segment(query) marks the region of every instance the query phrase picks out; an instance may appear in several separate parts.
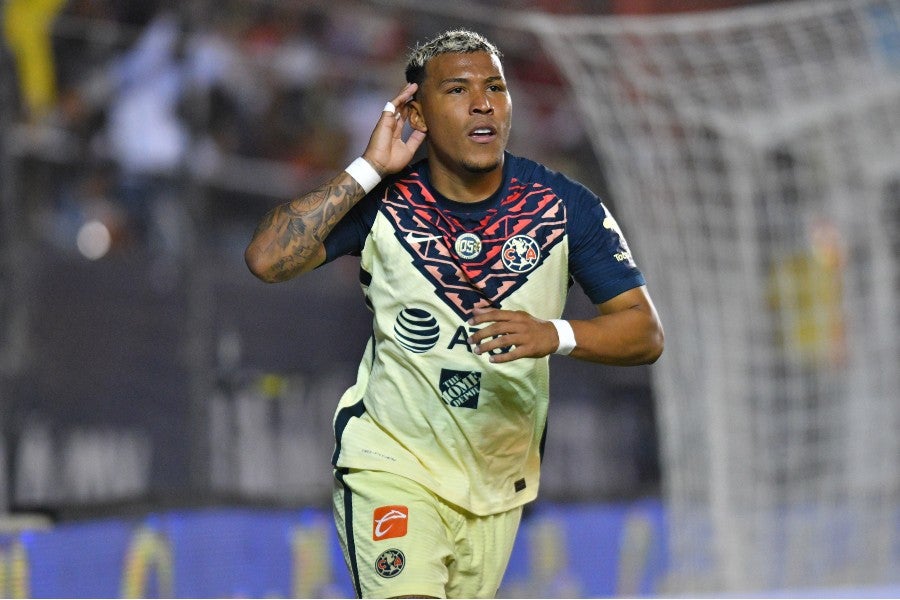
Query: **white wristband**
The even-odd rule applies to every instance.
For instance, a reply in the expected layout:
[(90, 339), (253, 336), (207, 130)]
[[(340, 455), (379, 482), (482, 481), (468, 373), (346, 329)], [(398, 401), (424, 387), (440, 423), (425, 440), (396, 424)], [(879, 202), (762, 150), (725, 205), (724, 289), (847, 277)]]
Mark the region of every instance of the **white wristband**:
[(576, 341), (573, 329), (571, 325), (567, 320), (559, 319), (553, 319), (549, 321), (556, 328), (559, 340), (559, 345), (554, 354), (569, 355), (576, 346)]
[(345, 170), (351, 177), (359, 183), (367, 194), (381, 182), (382, 178), (366, 159), (359, 157), (352, 162)]

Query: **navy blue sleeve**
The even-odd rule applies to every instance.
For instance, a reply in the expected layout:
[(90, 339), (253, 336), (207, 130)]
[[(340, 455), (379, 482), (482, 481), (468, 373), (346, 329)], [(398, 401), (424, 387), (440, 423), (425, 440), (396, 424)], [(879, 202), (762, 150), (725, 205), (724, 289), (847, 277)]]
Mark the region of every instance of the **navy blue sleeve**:
[(644, 278), (633, 259), (627, 243), (616, 221), (597, 195), (583, 185), (562, 174), (533, 161), (508, 154), (511, 174), (522, 182), (539, 182), (550, 187), (556, 196), (562, 199), (566, 207), (569, 250), (569, 274), (579, 285), (594, 304), (601, 304), (626, 291), (645, 284)]
[(635, 264), (627, 243), (615, 219), (599, 198), (585, 188), (577, 186), (573, 194), (565, 198), (568, 213), (569, 259), (570, 274), (594, 304), (600, 304), (626, 291), (645, 284), (643, 275)]
[(336, 225), (324, 241), (326, 252), (325, 264), (345, 255), (352, 255), (359, 256), (376, 217), (380, 199), (385, 191), (385, 184), (380, 184), (355, 205), (350, 210)]

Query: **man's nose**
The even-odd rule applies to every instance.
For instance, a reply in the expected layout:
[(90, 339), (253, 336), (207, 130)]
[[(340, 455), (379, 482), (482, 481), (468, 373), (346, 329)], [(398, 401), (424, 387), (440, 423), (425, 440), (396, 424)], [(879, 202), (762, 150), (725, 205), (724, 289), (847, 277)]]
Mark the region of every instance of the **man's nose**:
[(477, 114), (489, 114), (493, 112), (493, 107), (486, 93), (475, 93), (472, 100), (471, 111)]

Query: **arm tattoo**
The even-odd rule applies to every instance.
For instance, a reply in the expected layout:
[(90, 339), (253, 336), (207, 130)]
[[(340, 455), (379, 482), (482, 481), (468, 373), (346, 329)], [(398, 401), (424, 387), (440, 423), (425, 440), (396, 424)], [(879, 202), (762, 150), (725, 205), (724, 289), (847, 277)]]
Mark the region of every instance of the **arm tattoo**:
[(335, 179), (305, 195), (271, 210), (261, 221), (254, 234), (254, 239), (266, 231), (274, 234), (271, 250), (280, 256), (273, 268), (277, 280), (282, 281), (290, 278), (299, 271), (314, 255), (322, 242), (340, 220), (365, 193), (358, 182), (348, 177), (349, 183), (337, 183)]

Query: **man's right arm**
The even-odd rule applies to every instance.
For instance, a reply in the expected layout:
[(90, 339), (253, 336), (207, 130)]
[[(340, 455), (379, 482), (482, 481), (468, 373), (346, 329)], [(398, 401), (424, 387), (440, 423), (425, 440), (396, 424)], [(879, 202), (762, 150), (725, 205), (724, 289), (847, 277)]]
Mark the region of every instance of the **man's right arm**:
[(274, 207), (260, 222), (245, 252), (245, 260), (252, 273), (262, 280), (271, 283), (283, 281), (316, 268), (326, 260), (324, 240), (338, 222), (365, 194), (363, 187), (344, 170), (321, 187), (290, 202)]
[(407, 84), (391, 102), (396, 111), (386, 107), (373, 132), (363, 156), (325, 184), (313, 191), (273, 209), (260, 222), (245, 252), (245, 260), (252, 273), (265, 282), (281, 282), (316, 268), (326, 260), (324, 241), (335, 226), (374, 186), (380, 178), (399, 171), (407, 165), (425, 138), (425, 131), (414, 131), (405, 141), (402, 136), (404, 123), (408, 120), (409, 110), (407, 104), (417, 89), (417, 84)]

